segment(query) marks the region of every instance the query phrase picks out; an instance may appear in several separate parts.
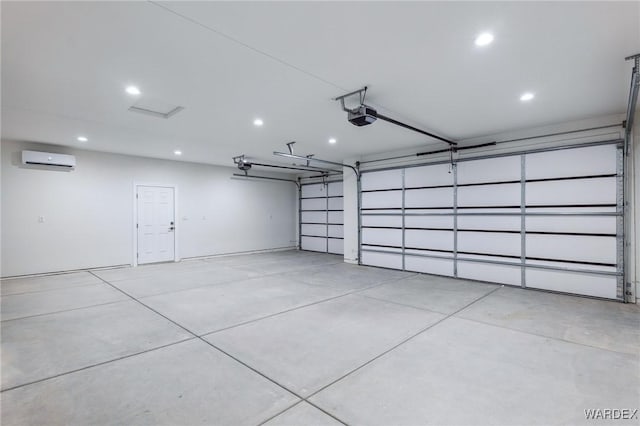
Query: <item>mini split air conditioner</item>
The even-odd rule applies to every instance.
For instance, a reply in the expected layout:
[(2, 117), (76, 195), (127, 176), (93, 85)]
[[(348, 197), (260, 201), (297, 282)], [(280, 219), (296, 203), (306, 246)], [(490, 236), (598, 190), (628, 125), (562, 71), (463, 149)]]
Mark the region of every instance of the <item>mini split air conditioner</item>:
[(24, 150), (22, 153), (22, 164), (29, 165), (42, 165), (73, 169), (76, 164), (75, 156), (69, 155)]

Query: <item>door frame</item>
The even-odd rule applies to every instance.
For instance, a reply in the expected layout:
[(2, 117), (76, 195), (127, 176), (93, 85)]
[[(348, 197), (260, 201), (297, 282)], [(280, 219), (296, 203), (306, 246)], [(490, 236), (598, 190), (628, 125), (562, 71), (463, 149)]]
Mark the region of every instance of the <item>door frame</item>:
[(174, 184), (144, 183), (145, 182), (134, 182), (133, 185), (132, 195), (133, 205), (132, 228), (133, 243), (132, 254), (132, 260), (131, 264), (134, 268), (138, 266), (138, 233), (137, 222), (138, 218), (137, 199), (137, 187), (142, 186), (172, 188), (174, 192), (174, 258), (173, 262), (180, 262), (178, 238), (179, 231), (178, 220), (178, 186)]

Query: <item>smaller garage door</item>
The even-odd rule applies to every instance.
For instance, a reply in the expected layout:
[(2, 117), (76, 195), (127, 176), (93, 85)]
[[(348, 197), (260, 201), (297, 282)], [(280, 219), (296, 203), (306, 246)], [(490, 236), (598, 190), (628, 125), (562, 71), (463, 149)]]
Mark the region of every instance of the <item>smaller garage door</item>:
[(343, 233), (343, 181), (334, 181), (326, 183), (302, 184), (300, 194), (300, 248), (305, 250), (336, 254), (344, 254)]

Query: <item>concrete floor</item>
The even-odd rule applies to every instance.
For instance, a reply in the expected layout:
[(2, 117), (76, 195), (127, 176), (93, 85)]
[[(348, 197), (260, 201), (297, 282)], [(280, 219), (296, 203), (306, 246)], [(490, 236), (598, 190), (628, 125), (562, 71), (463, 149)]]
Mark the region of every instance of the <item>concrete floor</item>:
[[(292, 251), (224, 257), (166, 264), (6, 280), (2, 281), (2, 385), (2, 425), (164, 424), (169, 425), (308, 425), (541, 424), (601, 424), (607, 421), (585, 419), (584, 409), (640, 409), (640, 310), (638, 306), (503, 287), (495, 285), (344, 264), (339, 256)], [(639, 424), (637, 417), (617, 424)]]

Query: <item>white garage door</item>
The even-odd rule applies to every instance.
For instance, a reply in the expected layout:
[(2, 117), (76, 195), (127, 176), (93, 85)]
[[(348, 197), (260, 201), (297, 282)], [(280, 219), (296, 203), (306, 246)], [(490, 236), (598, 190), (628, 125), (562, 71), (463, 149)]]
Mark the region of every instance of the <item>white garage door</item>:
[(460, 160), (456, 166), (441, 164), (378, 171), (362, 172), (361, 191), (361, 264), (370, 265), (613, 299), (623, 300), (622, 259), (623, 230), (622, 211), (622, 152), (616, 143), (471, 160)]
[(343, 254), (343, 184), (341, 180), (326, 183), (302, 184), (300, 194), (300, 241), (301, 249), (336, 254)]

